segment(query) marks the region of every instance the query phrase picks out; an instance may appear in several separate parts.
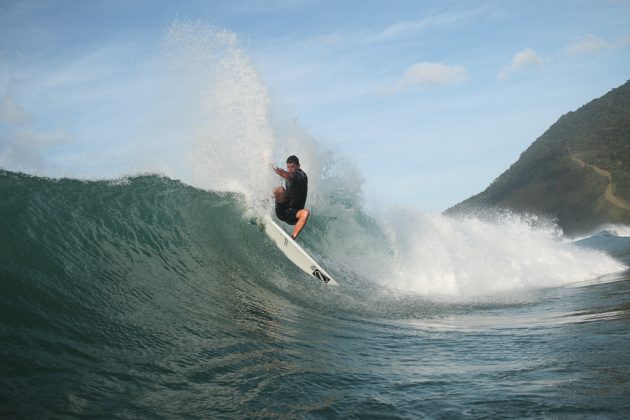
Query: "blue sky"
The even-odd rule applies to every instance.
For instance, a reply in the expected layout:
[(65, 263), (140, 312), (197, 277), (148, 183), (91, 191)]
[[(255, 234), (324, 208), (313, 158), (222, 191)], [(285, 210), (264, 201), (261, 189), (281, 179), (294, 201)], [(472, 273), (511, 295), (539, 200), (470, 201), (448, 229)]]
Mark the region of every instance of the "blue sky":
[(299, 0), (263, 1), (81, 1), (3, 1), (0, 5), (0, 167), (72, 175), (86, 173), (116, 176), (135, 136), (164, 116), (154, 104), (160, 99), (146, 74), (163, 48), (165, 33), (174, 21), (191, 20), (235, 32), (276, 104), (318, 141), (341, 152), (357, 165), (364, 177), (366, 197), (383, 203), (409, 205), (428, 212), (440, 211), (484, 189), (558, 118), (630, 79), (630, 1), (321, 1)]

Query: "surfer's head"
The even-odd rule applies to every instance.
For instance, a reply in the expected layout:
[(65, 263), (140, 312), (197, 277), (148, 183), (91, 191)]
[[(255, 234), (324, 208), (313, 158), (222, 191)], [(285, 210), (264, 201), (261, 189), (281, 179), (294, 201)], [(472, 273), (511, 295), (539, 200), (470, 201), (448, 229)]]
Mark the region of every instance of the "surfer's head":
[(300, 166), (299, 159), (294, 155), (292, 155), (287, 158), (286, 162), (288, 171), (291, 172), (295, 172)]

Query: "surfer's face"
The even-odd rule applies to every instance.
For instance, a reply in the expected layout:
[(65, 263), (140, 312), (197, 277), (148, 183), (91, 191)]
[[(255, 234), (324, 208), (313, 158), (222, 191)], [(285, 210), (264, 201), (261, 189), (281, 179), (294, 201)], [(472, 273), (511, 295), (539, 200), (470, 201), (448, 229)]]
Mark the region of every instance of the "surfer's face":
[(288, 172), (292, 173), (298, 170), (299, 169), (299, 165), (295, 163), (287, 163), (287, 168)]

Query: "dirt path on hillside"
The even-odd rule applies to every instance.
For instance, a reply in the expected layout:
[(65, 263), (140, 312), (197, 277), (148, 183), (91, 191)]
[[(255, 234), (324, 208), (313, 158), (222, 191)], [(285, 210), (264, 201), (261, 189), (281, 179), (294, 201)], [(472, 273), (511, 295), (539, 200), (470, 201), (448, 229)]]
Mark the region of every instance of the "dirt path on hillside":
[(605, 193), (605, 199), (609, 202), (615, 206), (619, 207), (626, 210), (630, 210), (630, 204), (624, 200), (614, 195), (614, 185), (612, 181), (612, 177), (610, 172), (593, 165), (587, 163), (574, 156), (570, 156), (572, 160), (584, 168), (589, 168), (593, 169), (596, 173), (608, 179), (608, 184)]

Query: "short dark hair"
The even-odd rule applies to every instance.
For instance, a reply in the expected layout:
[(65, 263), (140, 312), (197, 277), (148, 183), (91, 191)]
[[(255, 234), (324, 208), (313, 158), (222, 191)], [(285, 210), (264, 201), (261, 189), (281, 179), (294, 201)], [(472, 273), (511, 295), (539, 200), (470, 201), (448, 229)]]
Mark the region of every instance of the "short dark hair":
[(299, 159), (294, 155), (292, 155), (288, 157), (286, 161), (287, 164), (292, 163), (299, 165), (300, 165)]

